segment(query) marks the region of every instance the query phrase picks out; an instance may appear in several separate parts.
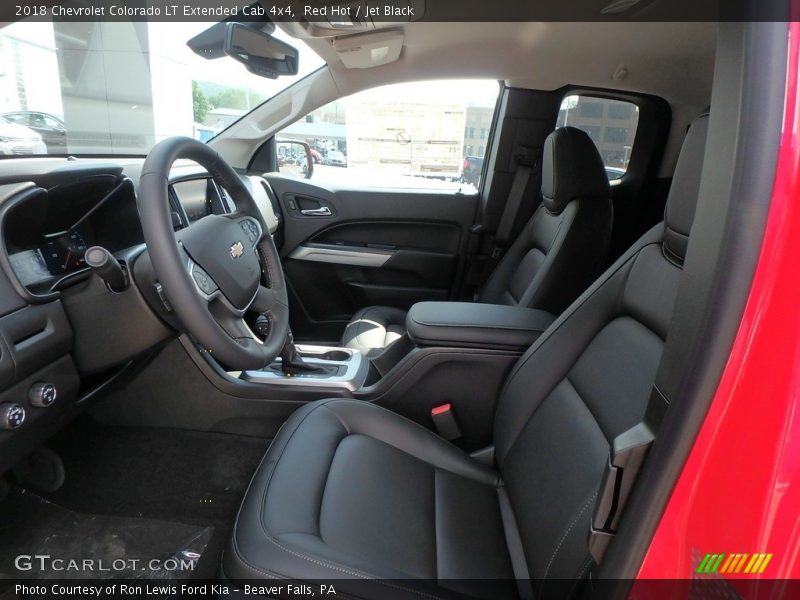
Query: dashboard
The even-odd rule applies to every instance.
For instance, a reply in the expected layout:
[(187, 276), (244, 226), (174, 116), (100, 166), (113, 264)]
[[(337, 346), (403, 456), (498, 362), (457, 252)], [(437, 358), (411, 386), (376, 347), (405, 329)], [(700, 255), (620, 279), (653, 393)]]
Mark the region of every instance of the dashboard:
[[(23, 288), (34, 297), (46, 297), (80, 280), (81, 275), (88, 276), (89, 271), (84, 256), (88, 248), (95, 245), (103, 246), (113, 254), (144, 242), (136, 206), (135, 184), (121, 169), (113, 173), (88, 174), (74, 181), (56, 184), (48, 189), (38, 187), (16, 198), (12, 206), (6, 206), (2, 216), (2, 235), (10, 269)], [(232, 213), (237, 209), (227, 193), (208, 176), (195, 171), (189, 174), (178, 173), (169, 186), (170, 209), (175, 231), (190, 226), (207, 215)], [(247, 183), (272, 233), (276, 231), (279, 221), (276, 202), (265, 182), (259, 178), (249, 178)]]
[(100, 244), (114, 252), (135, 244), (142, 243), (143, 237), (138, 223), (133, 182), (123, 174), (94, 174), (74, 182), (60, 184), (48, 189), (38, 187), (18, 197), (14, 203), (4, 211), (2, 234), (11, 269), (25, 289), (34, 295), (46, 295), (58, 291), (74, 275), (88, 270), (83, 256), (89, 247)]
[[(80, 408), (81, 404), (115, 381), (135, 360), (147, 356), (176, 334), (169, 318), (153, 306), (153, 282), (137, 279), (138, 265), (148, 261), (137, 205), (137, 186), (144, 160), (123, 158), (117, 160), (52, 158), (0, 160), (0, 473), (39, 444)], [(229, 195), (196, 163), (175, 164), (169, 181), (169, 207), (175, 231), (188, 227), (209, 215), (234, 213), (237, 209)], [(91, 246), (102, 246), (117, 258), (128, 278), (136, 283), (120, 291), (113, 291), (89, 269), (83, 256)], [(241, 175), (270, 233), (278, 235), (281, 219), (276, 196), (263, 177)], [(26, 415), (24, 424), (13, 429), (4, 415), (18, 415), (21, 409)], [(35, 390), (52, 391), (40, 398)]]

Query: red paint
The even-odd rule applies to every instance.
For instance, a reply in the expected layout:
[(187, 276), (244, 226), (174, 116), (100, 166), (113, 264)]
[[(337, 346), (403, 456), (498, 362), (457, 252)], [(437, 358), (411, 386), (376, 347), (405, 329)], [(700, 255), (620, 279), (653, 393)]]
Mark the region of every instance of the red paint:
[[(783, 127), (774, 186), (763, 245), (743, 317), (724, 373), (704, 422), (638, 574), (639, 579), (707, 577), (694, 575), (697, 557), (709, 552), (767, 552), (775, 554), (761, 579), (800, 578), (800, 112), (798, 86), (798, 54), (800, 50), (800, 23), (790, 25), (787, 83)], [(732, 583), (749, 598), (770, 587), (752, 586), (740, 580)], [(724, 575), (726, 579), (753, 580), (757, 575)]]

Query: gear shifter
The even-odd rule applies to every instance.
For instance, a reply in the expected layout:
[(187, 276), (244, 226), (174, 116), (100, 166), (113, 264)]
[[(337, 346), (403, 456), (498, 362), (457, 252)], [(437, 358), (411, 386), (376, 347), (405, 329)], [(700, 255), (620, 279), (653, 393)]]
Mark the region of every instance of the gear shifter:
[(281, 362), (281, 369), (286, 376), (291, 376), (306, 373), (326, 373), (330, 372), (329, 368), (321, 365), (315, 365), (305, 362), (297, 350), (293, 338), (292, 330), (288, 330), (286, 342), (283, 347), (280, 354)]

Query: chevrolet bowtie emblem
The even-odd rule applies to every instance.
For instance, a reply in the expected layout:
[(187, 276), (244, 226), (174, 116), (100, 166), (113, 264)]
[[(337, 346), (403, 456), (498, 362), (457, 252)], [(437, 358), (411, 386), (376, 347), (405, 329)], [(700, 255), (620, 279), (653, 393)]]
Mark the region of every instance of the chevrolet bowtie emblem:
[(234, 260), (240, 257), (244, 254), (244, 247), (242, 241), (238, 241), (230, 247), (230, 256), (232, 260)]

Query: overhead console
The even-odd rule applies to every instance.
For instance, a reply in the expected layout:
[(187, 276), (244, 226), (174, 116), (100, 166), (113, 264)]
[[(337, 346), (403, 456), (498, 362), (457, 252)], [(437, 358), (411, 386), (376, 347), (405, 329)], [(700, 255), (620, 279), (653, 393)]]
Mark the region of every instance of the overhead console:
[(302, 39), (325, 38), (337, 38), (342, 36), (373, 32), (391, 28), (396, 28), (410, 22), (418, 21), (425, 16), (427, 0), (409, 0), (401, 7), (377, 0), (343, 0), (339, 2), (327, 3), (321, 6), (314, 6), (308, 3), (290, 2), (291, 14), (297, 19), (280, 21), (280, 27), (294, 37)]

